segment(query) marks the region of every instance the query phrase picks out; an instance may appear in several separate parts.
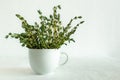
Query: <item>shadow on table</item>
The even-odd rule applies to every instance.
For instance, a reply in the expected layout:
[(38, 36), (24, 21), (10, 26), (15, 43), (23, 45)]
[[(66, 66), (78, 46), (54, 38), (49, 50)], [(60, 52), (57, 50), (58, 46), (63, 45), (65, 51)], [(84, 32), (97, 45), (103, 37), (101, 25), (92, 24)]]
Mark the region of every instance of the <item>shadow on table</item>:
[(10, 67), (12, 68), (0, 68), (0, 75), (7, 76), (13, 76), (11, 75), (15, 76), (13, 75), (18, 76), (16, 75), (20, 76), (24, 76), (25, 74), (25, 76), (29, 75), (27, 76), (31, 75), (35, 75), (35, 73), (30, 69), (32, 68), (14, 68)]

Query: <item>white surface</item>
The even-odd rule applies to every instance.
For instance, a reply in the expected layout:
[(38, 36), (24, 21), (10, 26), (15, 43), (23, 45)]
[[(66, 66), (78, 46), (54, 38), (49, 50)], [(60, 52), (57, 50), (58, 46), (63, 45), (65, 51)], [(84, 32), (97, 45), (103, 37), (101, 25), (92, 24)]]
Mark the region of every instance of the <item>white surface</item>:
[(67, 64), (58, 68), (55, 72), (54, 74), (46, 75), (38, 75), (34, 74), (30, 67), (28, 63), (28, 57), (27, 55), (25, 56), (10, 56), (0, 57), (0, 80), (120, 80), (120, 61), (116, 59), (107, 56), (89, 57), (88, 56), (74, 57), (73, 59), (71, 56)]

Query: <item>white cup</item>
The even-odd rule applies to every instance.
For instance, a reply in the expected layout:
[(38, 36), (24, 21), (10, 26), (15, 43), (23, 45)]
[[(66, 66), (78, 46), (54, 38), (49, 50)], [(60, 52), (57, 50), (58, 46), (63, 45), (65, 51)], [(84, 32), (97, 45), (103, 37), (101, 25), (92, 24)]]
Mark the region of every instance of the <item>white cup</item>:
[(63, 53), (61, 53), (59, 49), (29, 49), (29, 57), (30, 65), (33, 71), (38, 74), (42, 74), (41, 75), (50, 73), (54, 72), (54, 71), (60, 64), (60, 58), (61, 54), (63, 54), (66, 56), (66, 59), (64, 63), (62, 63), (62, 65), (66, 63), (68, 61), (68, 57), (67, 54), (62, 52)]

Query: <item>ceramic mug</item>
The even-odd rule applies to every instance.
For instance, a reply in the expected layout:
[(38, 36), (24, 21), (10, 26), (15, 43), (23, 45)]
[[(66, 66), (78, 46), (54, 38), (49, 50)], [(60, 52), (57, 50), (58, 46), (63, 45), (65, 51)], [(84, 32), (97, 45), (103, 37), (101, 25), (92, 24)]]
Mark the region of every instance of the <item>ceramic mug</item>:
[[(58, 49), (29, 49), (29, 59), (30, 65), (32, 69), (35, 73), (43, 75), (44, 74), (46, 74), (54, 72), (55, 69), (60, 65), (64, 65), (68, 60), (68, 57), (66, 53), (60, 52), (60, 50)], [(60, 64), (60, 58), (61, 54), (65, 55), (66, 57), (65, 63), (64, 61), (62, 64)]]

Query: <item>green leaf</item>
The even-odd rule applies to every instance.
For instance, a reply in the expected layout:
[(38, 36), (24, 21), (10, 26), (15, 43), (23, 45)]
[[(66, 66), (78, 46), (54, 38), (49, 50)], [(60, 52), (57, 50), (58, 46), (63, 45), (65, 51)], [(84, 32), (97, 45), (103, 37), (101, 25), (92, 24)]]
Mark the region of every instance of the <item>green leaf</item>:
[(67, 46), (67, 44), (65, 42), (64, 44)]
[(20, 45), (24, 47), (26, 45), (24, 44)]
[(84, 23), (86, 21), (81, 21), (80, 24)]
[(69, 40), (74, 42), (76, 41), (72, 38)]
[(10, 35), (6, 35), (5, 38), (8, 38), (9, 36)]
[(62, 6), (58, 5), (58, 8), (61, 9), (61, 7)]
[(38, 12), (41, 16), (42, 12), (39, 10), (38, 11)]
[(78, 16), (79, 19), (83, 18), (81, 17), (83, 16)]

